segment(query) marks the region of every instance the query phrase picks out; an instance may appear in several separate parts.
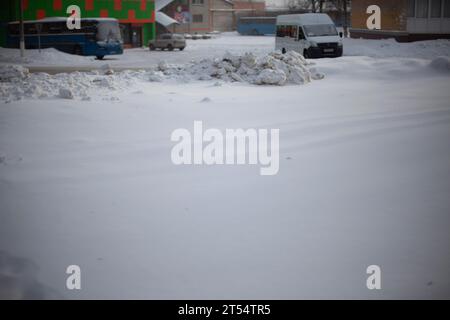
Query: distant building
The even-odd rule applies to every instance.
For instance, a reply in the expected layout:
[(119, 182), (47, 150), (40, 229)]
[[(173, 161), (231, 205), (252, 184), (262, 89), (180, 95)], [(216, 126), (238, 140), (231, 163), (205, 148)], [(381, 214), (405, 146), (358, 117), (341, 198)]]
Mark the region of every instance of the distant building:
[(203, 33), (215, 31), (231, 31), (236, 30), (236, 15), (241, 12), (265, 11), (265, 4), (264, 0), (175, 0), (162, 10), (162, 11), (179, 22), (179, 25), (172, 25), (166, 28), (171, 32), (184, 33)]
[(289, 9), (292, 5), (293, 0), (265, 0), (265, 4), (267, 9), (270, 10), (285, 10)]
[[(399, 41), (411, 41), (444, 38), (450, 38), (450, 0), (398, 0), (394, 1), (388, 0), (352, 0), (352, 27), (350, 31), (352, 38), (395, 38)], [(381, 11), (381, 30), (369, 30), (367, 27), (367, 19), (370, 15), (365, 12), (370, 5), (376, 5), (380, 7)]]

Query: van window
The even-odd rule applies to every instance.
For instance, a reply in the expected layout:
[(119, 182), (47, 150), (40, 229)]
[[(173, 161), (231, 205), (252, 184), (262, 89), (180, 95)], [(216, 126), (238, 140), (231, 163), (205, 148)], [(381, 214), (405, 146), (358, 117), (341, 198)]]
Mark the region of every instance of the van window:
[(285, 35), (284, 28), (286, 27), (279, 25), (277, 26), (276, 35), (278, 37), (284, 37)]
[(307, 36), (310, 37), (329, 36), (333, 36), (337, 35), (337, 31), (334, 25), (328, 24), (330, 25), (314, 25), (304, 26), (305, 31)]
[(301, 28), (303, 27), (299, 27), (298, 30), (298, 39), (300, 40), (304, 40), (306, 39), (304, 33), (303, 29)]
[(294, 26), (290, 26), (290, 37), (296, 39), (297, 39), (298, 33), (298, 27)]
[(296, 39), (297, 37), (297, 32), (298, 28), (295, 26), (279, 26), (281, 25), (277, 26), (276, 35), (278, 37), (290, 37)]

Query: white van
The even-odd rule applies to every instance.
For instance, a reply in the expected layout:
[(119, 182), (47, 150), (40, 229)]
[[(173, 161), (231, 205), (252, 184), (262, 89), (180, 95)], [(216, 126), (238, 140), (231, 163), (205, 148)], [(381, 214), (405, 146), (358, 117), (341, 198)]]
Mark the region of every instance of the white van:
[(296, 51), (304, 55), (305, 58), (338, 57), (343, 55), (342, 32), (338, 33), (332, 20), (327, 14), (321, 13), (310, 13), (304, 14), (281, 15), (277, 16), (276, 27), (276, 50), (280, 50), (284, 53), (290, 50)]

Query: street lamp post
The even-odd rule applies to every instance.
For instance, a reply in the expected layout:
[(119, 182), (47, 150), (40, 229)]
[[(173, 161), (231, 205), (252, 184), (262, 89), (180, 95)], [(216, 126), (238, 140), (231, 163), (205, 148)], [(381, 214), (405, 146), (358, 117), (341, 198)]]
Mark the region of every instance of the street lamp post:
[(23, 6), (23, 0), (21, 0), (19, 1), (20, 17), (20, 53), (22, 58), (24, 57), (25, 53), (25, 44), (24, 31)]
[(36, 26), (36, 30), (38, 34), (38, 45), (39, 53), (41, 53), (41, 35), (42, 27), (42, 23), (37, 23)]

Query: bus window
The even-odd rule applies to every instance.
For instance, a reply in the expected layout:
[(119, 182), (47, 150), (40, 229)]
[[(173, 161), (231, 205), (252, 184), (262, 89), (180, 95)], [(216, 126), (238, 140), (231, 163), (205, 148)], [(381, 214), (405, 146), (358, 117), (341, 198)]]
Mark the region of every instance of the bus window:
[(121, 41), (121, 35), (119, 26), (117, 22), (107, 21), (102, 21), (98, 23), (97, 28), (97, 41)]
[(31, 34), (37, 34), (36, 25), (34, 24), (29, 23), (25, 23), (24, 26), (24, 32), (26, 35)]
[(14, 35), (18, 35), (19, 33), (19, 24), (15, 23), (13, 24), (9, 24), (8, 26), (8, 30), (9, 34)]
[(51, 23), (47, 23), (47, 30), (49, 34), (55, 34), (64, 32), (64, 26), (67, 30), (67, 27), (64, 23), (64, 25), (60, 22), (49, 22)]

